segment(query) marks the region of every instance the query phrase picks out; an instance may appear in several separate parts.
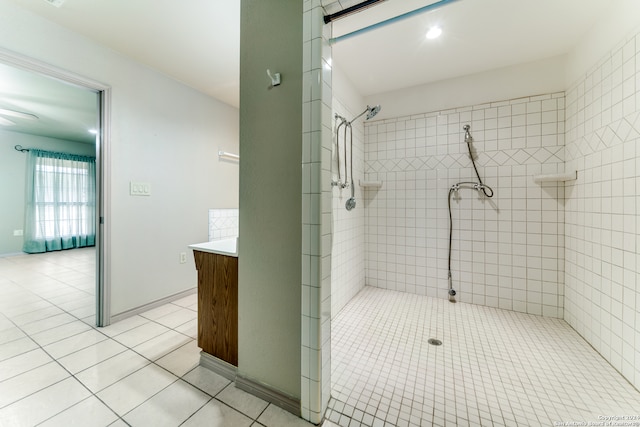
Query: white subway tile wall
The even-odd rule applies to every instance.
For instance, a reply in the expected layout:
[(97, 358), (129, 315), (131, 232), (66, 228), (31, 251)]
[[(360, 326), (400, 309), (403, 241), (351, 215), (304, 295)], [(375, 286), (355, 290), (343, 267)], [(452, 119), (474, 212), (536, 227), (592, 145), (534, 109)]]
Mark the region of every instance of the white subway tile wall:
[(472, 189), (463, 189), (451, 200), (453, 223), (452, 268), (453, 285), (459, 301), (553, 317), (563, 317), (564, 217), (564, 183), (534, 184), (532, 175), (564, 172), (565, 93), (554, 93), (365, 123), (365, 173), (367, 181), (383, 181), (382, 188), (365, 190), (366, 242), (366, 285), (441, 298), (447, 298), (447, 276), (449, 233), (448, 194), (450, 186), (461, 181), (477, 181), (464, 139), (463, 126), (469, 123), (474, 157), (483, 182), (493, 188), (495, 195), (491, 200)]
[(638, 194), (640, 187), (640, 58), (640, 35), (637, 31), (618, 45), (567, 91), (567, 128), (566, 167), (578, 171), (578, 180), (566, 186), (566, 275), (565, 320), (637, 388), (640, 388), (640, 242), (638, 238), (640, 201)]
[(239, 235), (239, 209), (209, 209), (209, 233), (208, 237), (210, 241), (218, 240), (236, 237)]
[[(350, 211), (346, 211), (345, 204), (351, 193), (351, 188), (343, 188), (333, 187), (332, 208), (333, 230), (331, 268), (331, 315), (333, 319), (342, 309), (365, 285), (365, 213), (364, 193), (358, 184), (358, 180), (364, 180), (364, 128), (362, 120), (358, 120), (352, 125), (354, 154), (353, 159), (353, 174), (355, 185), (355, 197), (357, 201), (356, 208)], [(334, 113), (350, 120), (358, 114), (348, 110), (335, 96), (333, 102)], [(337, 125), (334, 119), (334, 129), (333, 133), (334, 149), (332, 160), (332, 180), (336, 180), (338, 176), (338, 168), (335, 142), (336, 138), (335, 129)], [(340, 127), (340, 155), (342, 180), (344, 180), (344, 127)], [(350, 144), (347, 144), (347, 161), (350, 159)]]
[(332, 27), (323, 23), (323, 12), (320, 0), (303, 0), (303, 89), (302, 110), (303, 114), (302, 159), (303, 182), (302, 187), (302, 222), (303, 230), (301, 254), (302, 261), (301, 366), (301, 411), (303, 419), (319, 424), (330, 398), (331, 299), (331, 199), (330, 170), (332, 117), (331, 112), (332, 93), (331, 84), (331, 48), (327, 41)]

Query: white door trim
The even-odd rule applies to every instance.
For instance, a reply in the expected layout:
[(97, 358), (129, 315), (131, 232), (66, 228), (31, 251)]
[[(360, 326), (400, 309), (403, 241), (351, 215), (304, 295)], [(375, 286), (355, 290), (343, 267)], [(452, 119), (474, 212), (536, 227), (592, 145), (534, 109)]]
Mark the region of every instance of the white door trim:
[(111, 288), (110, 277), (110, 209), (111, 205), (110, 192), (110, 182), (111, 158), (110, 154), (111, 102), (111, 87), (105, 84), (52, 65), (0, 47), (0, 62), (51, 77), (61, 81), (95, 91), (99, 94), (100, 110), (100, 130), (96, 142), (97, 205), (96, 214), (97, 227), (96, 238), (96, 326), (105, 326), (110, 324), (111, 317), (110, 304), (111, 300), (110, 295)]

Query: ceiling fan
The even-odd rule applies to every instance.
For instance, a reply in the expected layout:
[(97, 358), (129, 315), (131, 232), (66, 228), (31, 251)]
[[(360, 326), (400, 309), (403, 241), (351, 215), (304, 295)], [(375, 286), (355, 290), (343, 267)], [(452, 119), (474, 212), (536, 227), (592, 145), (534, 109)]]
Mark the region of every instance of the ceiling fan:
[(10, 109), (0, 108), (0, 125), (5, 126), (12, 126), (17, 124), (16, 122), (6, 117), (28, 120), (37, 120), (40, 118), (34, 114), (13, 110)]

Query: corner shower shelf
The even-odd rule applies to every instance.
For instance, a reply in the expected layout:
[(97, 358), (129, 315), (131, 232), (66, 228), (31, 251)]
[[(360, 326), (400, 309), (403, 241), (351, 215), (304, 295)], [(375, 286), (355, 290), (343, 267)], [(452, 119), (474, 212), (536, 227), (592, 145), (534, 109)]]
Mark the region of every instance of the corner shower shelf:
[(556, 174), (549, 174), (537, 175), (533, 176), (533, 180), (537, 183), (546, 182), (561, 182), (575, 180), (577, 179), (577, 171), (568, 172)]
[(359, 183), (360, 187), (367, 188), (381, 188), (383, 183), (382, 181), (365, 181), (359, 180)]

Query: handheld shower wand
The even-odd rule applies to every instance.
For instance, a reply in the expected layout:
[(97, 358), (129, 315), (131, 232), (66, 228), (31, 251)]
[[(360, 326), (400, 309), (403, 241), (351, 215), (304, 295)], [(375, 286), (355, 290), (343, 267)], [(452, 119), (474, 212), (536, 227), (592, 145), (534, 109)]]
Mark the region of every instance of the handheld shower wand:
[(346, 172), (346, 158), (347, 154), (346, 149), (346, 127), (348, 127), (350, 132), (350, 167), (351, 173), (350, 177), (351, 197), (345, 202), (345, 207), (349, 212), (356, 207), (355, 188), (353, 177), (353, 138), (352, 123), (357, 119), (366, 113), (366, 120), (373, 118), (381, 110), (381, 106), (377, 105), (373, 107), (367, 105), (366, 109), (361, 113), (350, 121), (346, 122), (345, 133), (345, 185), (347, 182), (348, 175)]

